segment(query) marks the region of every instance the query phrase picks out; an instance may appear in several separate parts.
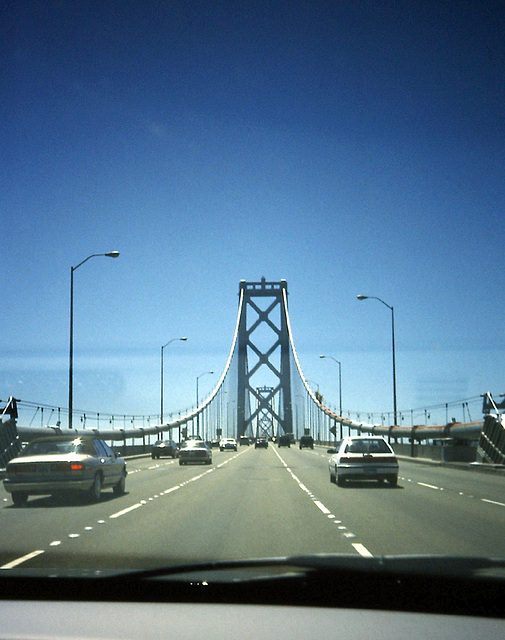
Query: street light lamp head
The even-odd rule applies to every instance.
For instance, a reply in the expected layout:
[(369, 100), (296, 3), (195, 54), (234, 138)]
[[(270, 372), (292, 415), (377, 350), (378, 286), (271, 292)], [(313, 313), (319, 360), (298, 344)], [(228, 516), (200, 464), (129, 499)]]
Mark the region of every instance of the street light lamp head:
[(180, 340), (183, 341), (187, 341), (188, 338), (186, 337), (181, 337)]
[(320, 358), (326, 358), (326, 356), (324, 355), (319, 355)]
[(107, 257), (116, 258), (120, 255), (118, 251), (113, 251), (103, 254)]
[(363, 300), (368, 299), (369, 296), (363, 295), (357, 295), (357, 299), (359, 300)]

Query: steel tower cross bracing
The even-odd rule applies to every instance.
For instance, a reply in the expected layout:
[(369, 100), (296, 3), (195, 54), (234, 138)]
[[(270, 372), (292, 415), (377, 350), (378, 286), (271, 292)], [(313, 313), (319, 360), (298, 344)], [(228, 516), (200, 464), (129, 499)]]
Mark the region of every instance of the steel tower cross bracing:
[(256, 438), (263, 437), (269, 438), (275, 436), (273, 419), (272, 394), (275, 388), (269, 387), (259, 387), (256, 391), (262, 399), (262, 401), (257, 401), (258, 416), (257, 419), (257, 426), (255, 434)]
[[(237, 437), (244, 435), (259, 413), (267, 411), (278, 426), (278, 432), (291, 433), (293, 424), (292, 417), (290, 360), (290, 344), (285, 304), (287, 296), (287, 282), (283, 280), (279, 282), (267, 282), (263, 277), (260, 282), (240, 282), (239, 294), (243, 300), (239, 321), (238, 332), (237, 424)], [(257, 385), (253, 384), (252, 379), (262, 367), (275, 377), (277, 383), (266, 396), (258, 392)], [(263, 351), (258, 346), (253, 335), (261, 327), (268, 327), (273, 333), (273, 343)], [(250, 401), (252, 397), (256, 399), (256, 409), (250, 413)], [(257, 356), (257, 362), (249, 369), (249, 362)], [(273, 318), (274, 313), (278, 315), (278, 323)], [(263, 301), (256, 303), (255, 298), (259, 298)]]

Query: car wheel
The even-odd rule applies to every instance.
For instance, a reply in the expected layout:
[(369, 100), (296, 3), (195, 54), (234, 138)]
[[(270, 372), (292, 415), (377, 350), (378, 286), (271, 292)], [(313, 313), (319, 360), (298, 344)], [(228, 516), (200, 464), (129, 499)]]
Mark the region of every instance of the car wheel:
[(102, 481), (100, 473), (96, 473), (93, 479), (93, 483), (89, 491), (89, 498), (94, 502), (98, 502), (100, 499), (102, 487)]
[(336, 483), (336, 479), (334, 475), (330, 472), (330, 483), (334, 484)]
[(11, 495), (13, 502), (16, 506), (21, 506), (25, 504), (26, 504), (28, 498), (28, 494), (24, 492), (13, 492)]
[(398, 483), (398, 476), (390, 476), (388, 480), (390, 485), (393, 487), (396, 487)]
[(337, 486), (341, 487), (344, 485), (345, 481), (345, 480), (339, 473), (338, 475), (337, 469), (335, 469), (336, 475), (336, 482)]
[(121, 478), (116, 485), (114, 485), (113, 489), (114, 495), (119, 496), (124, 494), (125, 492), (125, 475), (123, 471)]

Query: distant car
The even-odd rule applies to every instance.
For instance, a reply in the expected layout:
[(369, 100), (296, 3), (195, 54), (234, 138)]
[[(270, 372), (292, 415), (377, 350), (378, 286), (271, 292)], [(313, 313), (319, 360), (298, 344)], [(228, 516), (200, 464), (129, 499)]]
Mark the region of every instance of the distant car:
[(220, 444), (220, 439), (212, 439), (210, 443), (211, 448), (218, 448)]
[(288, 434), (283, 434), (278, 437), (278, 447), (286, 446), (289, 447), (291, 446), (291, 436)]
[(163, 456), (168, 456), (174, 458), (177, 456), (177, 445), (174, 441), (170, 440), (157, 440), (151, 450), (151, 457), (154, 459), (159, 458)]
[(219, 445), (220, 451), (229, 450), (229, 449), (237, 451), (237, 441), (233, 438), (225, 438), (220, 441)]
[(340, 486), (347, 480), (376, 480), (380, 482), (386, 480), (393, 486), (397, 486), (398, 478), (398, 462), (395, 454), (390, 446), (383, 437), (375, 436), (356, 436), (345, 438), (337, 444), (336, 449), (328, 449), (334, 454), (330, 457), (329, 466), (330, 482), (335, 483)]
[(312, 436), (309, 435), (305, 435), (300, 437), (299, 446), (300, 449), (305, 448), (309, 448), (313, 449), (314, 447), (314, 440)]
[(178, 455), (179, 459), (179, 465), (183, 465), (195, 463), (210, 464), (212, 463), (212, 449), (202, 440), (191, 439), (183, 442), (180, 447)]
[(239, 442), (240, 446), (244, 445), (248, 446), (250, 445), (250, 441), (248, 436), (244, 436), (244, 435), (239, 437)]
[(52, 495), (78, 491), (92, 501), (99, 501), (103, 487), (112, 487), (115, 495), (121, 495), (125, 492), (126, 464), (103, 440), (92, 436), (53, 436), (37, 439), (28, 444), (19, 457), (14, 458), (7, 464), (4, 485), (5, 490), (10, 493), (15, 505), (24, 505), (30, 495)]
[(268, 439), (266, 438), (260, 437), (262, 438), (257, 438), (255, 444), (255, 448), (268, 448)]

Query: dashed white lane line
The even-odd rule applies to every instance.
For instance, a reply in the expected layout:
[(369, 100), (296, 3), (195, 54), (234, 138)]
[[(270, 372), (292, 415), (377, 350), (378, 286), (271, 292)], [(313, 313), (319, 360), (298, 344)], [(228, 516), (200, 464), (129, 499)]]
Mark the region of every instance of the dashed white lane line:
[(352, 545), (361, 556), (366, 557), (372, 558), (373, 556), (362, 544), (358, 543), (352, 543)]
[[(320, 500), (316, 500), (313, 493), (306, 487), (292, 471), (291, 469), (278, 453), (275, 449), (272, 449), (293, 479), (295, 480), (302, 491), (303, 491), (311, 497), (312, 501), (327, 518), (337, 525), (338, 529), (343, 537), (347, 539), (352, 539), (356, 537), (355, 534), (350, 531), (343, 525), (341, 521), (336, 519), (336, 517)], [(360, 543), (351, 543), (352, 545), (359, 554), (365, 557), (374, 557), (365, 546)]]
[(329, 509), (326, 508), (324, 504), (317, 500), (314, 500), (314, 504), (326, 515), (331, 513)]
[(175, 485), (177, 486), (172, 487), (169, 489), (165, 490), (164, 495), (165, 493), (165, 495), (177, 490), (180, 488), (180, 485)]
[[(211, 473), (214, 472), (215, 468), (219, 468), (237, 457), (237, 456), (242, 454), (245, 450), (227, 459), (219, 465), (197, 475), (192, 477), (184, 482), (169, 488), (159, 494), (156, 494), (152, 497), (150, 497), (146, 500), (141, 500), (137, 503), (118, 512), (109, 516), (110, 519), (116, 519), (139, 508), (140, 507), (155, 499), (173, 492), (183, 487), (187, 484), (194, 482)], [(154, 465), (148, 469), (157, 469), (161, 465)], [(172, 461), (166, 464), (174, 464), (174, 462)]]
[(0, 569), (10, 569), (15, 567), (39, 555), (44, 553), (44, 550), (36, 550), (32, 552), (14, 560), (0, 567)]
[(433, 485), (421, 482), (417, 482), (417, 484), (424, 487), (429, 488), (436, 490), (442, 490), (440, 487)]
[(142, 506), (143, 506), (142, 502), (139, 502), (129, 507), (109, 516), (111, 520), (112, 519), (115, 519)]
[[(497, 501), (484, 498), (478, 498), (471, 494), (466, 494), (461, 491), (457, 492), (459, 496), (464, 497), (471, 499), (477, 499), (482, 502), (498, 506), (505, 507), (505, 503)], [(422, 482), (416, 482), (417, 485), (420, 486), (435, 490), (452, 492), (450, 489), (446, 490), (442, 487)], [(403, 479), (409, 482), (415, 482), (411, 479)]]
[(499, 506), (505, 507), (505, 503), (500, 502), (482, 498), (481, 501), (486, 503), (493, 504)]

